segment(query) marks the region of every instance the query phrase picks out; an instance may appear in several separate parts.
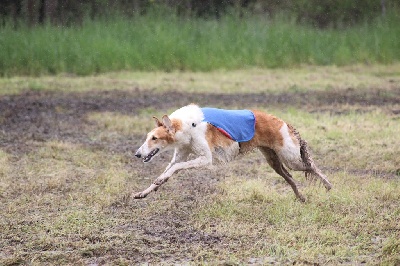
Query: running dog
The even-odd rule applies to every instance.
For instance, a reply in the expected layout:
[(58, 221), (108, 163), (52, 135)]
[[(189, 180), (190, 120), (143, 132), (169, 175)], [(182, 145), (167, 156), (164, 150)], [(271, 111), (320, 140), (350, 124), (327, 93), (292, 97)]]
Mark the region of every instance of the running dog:
[[(145, 141), (134, 155), (139, 158), (143, 158), (144, 163), (150, 162), (156, 155), (168, 150), (174, 150), (173, 158), (164, 171), (148, 188), (141, 192), (132, 194), (133, 198), (138, 199), (145, 198), (150, 192), (155, 191), (175, 173), (183, 169), (197, 168), (211, 165), (216, 160), (226, 162), (233, 160), (236, 156), (258, 148), (265, 157), (269, 165), (290, 184), (296, 196), (300, 201), (304, 202), (305, 198), (299, 191), (293, 178), (286, 168), (292, 170), (305, 172), (306, 178), (311, 177), (319, 178), (328, 191), (332, 186), (327, 178), (315, 164), (308, 150), (307, 142), (301, 138), (296, 129), (275, 116), (256, 110), (226, 110), (214, 108), (201, 108), (193, 103), (174, 111), (170, 116), (164, 115), (161, 120), (155, 118), (155, 128), (148, 133)], [(196, 158), (187, 160), (192, 153)]]

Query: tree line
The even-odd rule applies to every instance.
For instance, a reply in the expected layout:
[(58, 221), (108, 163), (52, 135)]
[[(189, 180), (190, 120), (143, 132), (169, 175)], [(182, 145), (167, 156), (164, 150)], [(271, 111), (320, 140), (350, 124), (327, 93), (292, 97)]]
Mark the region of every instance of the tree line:
[(117, 15), (129, 17), (140, 16), (155, 10), (163, 10), (178, 16), (212, 18), (218, 19), (222, 16), (228, 14), (240, 16), (258, 15), (272, 17), (284, 14), (299, 22), (310, 23), (319, 27), (324, 27), (342, 25), (352, 25), (361, 21), (369, 20), (379, 16), (384, 16), (391, 11), (399, 11), (399, 0), (295, 0), (176, 0), (0, 0), (0, 16), (2, 24), (11, 23), (15, 25), (24, 24), (32, 26), (48, 23), (59, 25), (81, 24), (84, 19), (109, 18)]

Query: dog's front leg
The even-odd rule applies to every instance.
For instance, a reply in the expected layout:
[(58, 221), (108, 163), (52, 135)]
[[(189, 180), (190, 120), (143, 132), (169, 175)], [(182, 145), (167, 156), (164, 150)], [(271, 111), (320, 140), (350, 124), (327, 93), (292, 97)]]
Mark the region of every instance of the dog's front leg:
[(143, 191), (138, 193), (132, 194), (132, 197), (135, 199), (140, 199), (144, 198), (150, 193), (153, 191), (156, 191), (160, 185), (157, 185), (153, 183), (154, 184), (151, 184), (148, 188)]
[(173, 165), (156, 179), (153, 184), (152, 184), (145, 190), (141, 192), (131, 195), (136, 199), (140, 199), (144, 198), (150, 193), (157, 190), (162, 184), (168, 181), (168, 180), (172, 175), (180, 170), (205, 166), (211, 164), (212, 162), (211, 156), (201, 156), (197, 158), (196, 159), (184, 162), (177, 163)]
[(174, 151), (174, 153), (173, 157), (171, 161), (168, 165), (164, 171), (165, 174), (174, 164), (185, 161), (188, 157), (190, 153), (190, 151), (189, 150), (176, 148)]
[(155, 185), (160, 185), (168, 181), (169, 178), (175, 173), (183, 169), (196, 168), (208, 165), (212, 163), (212, 159), (207, 156), (201, 156), (197, 158), (196, 159), (184, 162), (177, 163), (171, 166), (170, 168), (157, 178), (154, 182)]

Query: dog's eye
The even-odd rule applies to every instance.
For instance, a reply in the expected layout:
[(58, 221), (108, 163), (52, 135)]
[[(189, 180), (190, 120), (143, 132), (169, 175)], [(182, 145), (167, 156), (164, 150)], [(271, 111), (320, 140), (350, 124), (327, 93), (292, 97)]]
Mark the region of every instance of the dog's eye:
[(152, 135), (152, 140), (157, 140), (157, 137), (153, 136)]

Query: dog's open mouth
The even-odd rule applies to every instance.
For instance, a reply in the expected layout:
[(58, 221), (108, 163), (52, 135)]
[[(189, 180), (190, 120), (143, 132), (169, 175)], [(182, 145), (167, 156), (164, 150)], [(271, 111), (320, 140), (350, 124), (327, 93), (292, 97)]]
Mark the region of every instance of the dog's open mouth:
[(154, 156), (158, 153), (159, 149), (157, 148), (153, 150), (145, 157), (144, 156), (143, 162), (145, 162), (145, 163), (150, 161), (152, 158)]

